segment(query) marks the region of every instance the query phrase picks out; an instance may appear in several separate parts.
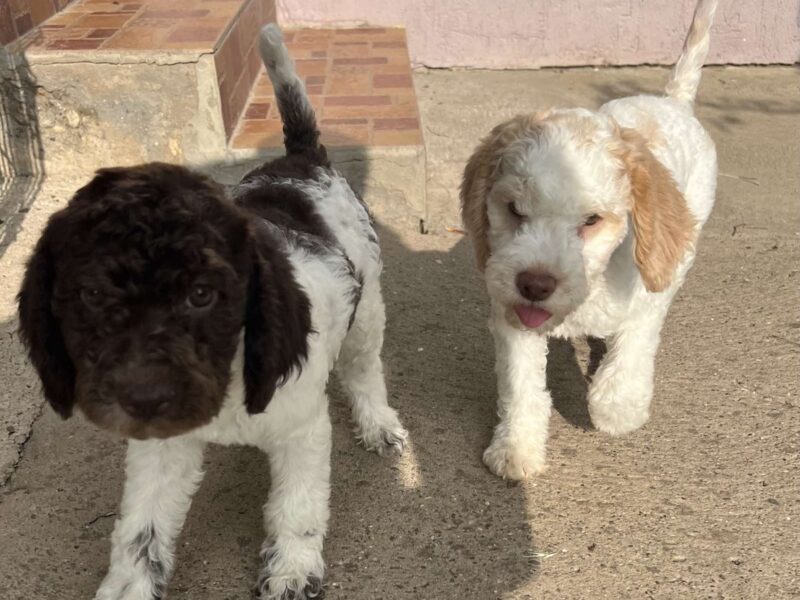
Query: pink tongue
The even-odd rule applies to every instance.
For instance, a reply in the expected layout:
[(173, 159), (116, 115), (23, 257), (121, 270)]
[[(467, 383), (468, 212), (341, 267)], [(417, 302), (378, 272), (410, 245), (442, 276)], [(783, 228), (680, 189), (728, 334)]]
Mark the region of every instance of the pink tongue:
[(543, 309), (526, 305), (516, 305), (514, 309), (521, 322), (528, 328), (537, 328), (545, 322), (552, 316), (551, 313)]

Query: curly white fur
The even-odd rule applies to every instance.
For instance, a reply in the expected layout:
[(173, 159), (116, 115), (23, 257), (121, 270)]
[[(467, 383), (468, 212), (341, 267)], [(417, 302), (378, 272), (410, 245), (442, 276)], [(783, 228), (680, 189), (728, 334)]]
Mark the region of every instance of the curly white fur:
[[(529, 117), (520, 117), (497, 127), (472, 156), (462, 189), (466, 225), (473, 236), (491, 300), (490, 327), (495, 341), (499, 423), (483, 458), (492, 473), (515, 480), (543, 471), (551, 399), (546, 384), (547, 337), (597, 336), (608, 339), (608, 351), (590, 386), (588, 397), (591, 420), (599, 430), (616, 435), (633, 431), (648, 421), (653, 390), (654, 362), (662, 326), (670, 304), (694, 260), (696, 237), (714, 205), (717, 165), (714, 144), (692, 113), (691, 101), (696, 91), (702, 59), (708, 48), (708, 31), (716, 2), (701, 0), (684, 52), (668, 88), (671, 93), (663, 97), (639, 96), (613, 100), (594, 112), (581, 109), (560, 109)], [(686, 243), (667, 275), (668, 284), (655, 291), (633, 258), (638, 243), (644, 247), (652, 241), (640, 238), (631, 215), (637, 183), (627, 170), (632, 138), (640, 139), (657, 162), (688, 213), (684, 222)], [(522, 296), (515, 277), (523, 272), (546, 273), (559, 282), (551, 296), (536, 302)], [(533, 307), (550, 315), (542, 325), (525, 325), (517, 307)], [(590, 214), (603, 216), (601, 225), (584, 226)]]

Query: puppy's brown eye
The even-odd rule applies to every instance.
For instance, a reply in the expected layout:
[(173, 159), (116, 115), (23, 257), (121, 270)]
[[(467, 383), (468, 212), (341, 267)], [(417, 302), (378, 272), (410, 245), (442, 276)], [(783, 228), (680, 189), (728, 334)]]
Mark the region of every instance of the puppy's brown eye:
[(216, 291), (209, 285), (194, 285), (186, 301), (190, 308), (201, 309), (210, 307), (216, 299)]
[(90, 308), (97, 308), (102, 305), (104, 298), (103, 293), (97, 288), (82, 288), (80, 293), (81, 300)]
[(597, 214), (592, 214), (586, 218), (584, 222), (584, 226), (591, 226), (596, 224), (602, 220), (601, 216)]
[(518, 209), (515, 203), (511, 201), (508, 205), (509, 212), (515, 217), (520, 219), (524, 218), (524, 216)]

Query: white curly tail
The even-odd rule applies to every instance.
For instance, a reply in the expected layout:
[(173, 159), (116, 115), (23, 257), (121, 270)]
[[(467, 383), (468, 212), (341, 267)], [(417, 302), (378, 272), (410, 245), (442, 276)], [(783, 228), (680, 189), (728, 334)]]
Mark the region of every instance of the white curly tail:
[(683, 51), (675, 66), (670, 80), (666, 87), (666, 94), (677, 100), (692, 103), (695, 99), (701, 76), (701, 69), (708, 54), (710, 37), (709, 33), (718, 2), (714, 0), (699, 0), (694, 13), (693, 20), (683, 46)]

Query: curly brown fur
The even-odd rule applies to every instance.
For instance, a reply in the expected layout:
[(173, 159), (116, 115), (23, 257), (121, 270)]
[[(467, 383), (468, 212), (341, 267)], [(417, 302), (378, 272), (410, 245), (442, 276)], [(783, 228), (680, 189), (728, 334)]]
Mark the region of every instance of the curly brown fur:
[[(43, 383), (45, 396), (59, 415), (69, 417), (75, 404), (96, 424), (134, 438), (169, 437), (209, 422), (220, 409), (230, 377), (230, 366), (244, 327), (246, 402), (250, 412), (263, 410), (278, 385), (306, 357), (310, 320), (308, 300), (294, 281), (289, 260), (246, 210), (228, 201), (217, 184), (182, 167), (156, 163), (129, 168), (104, 169), (61, 210), (51, 218), (29, 262), (19, 298), (20, 330), (32, 361)], [(207, 306), (194, 306), (193, 294), (208, 302)]]

